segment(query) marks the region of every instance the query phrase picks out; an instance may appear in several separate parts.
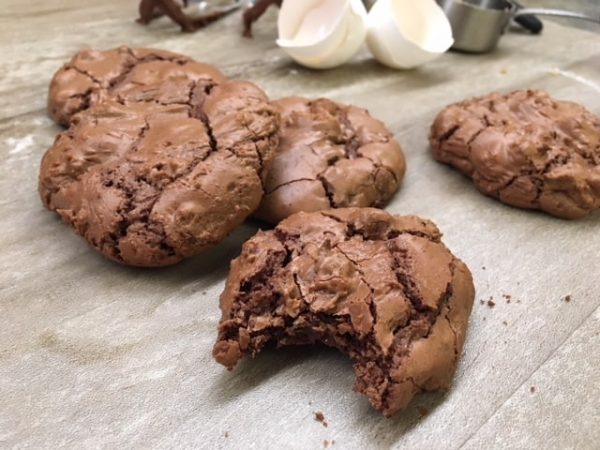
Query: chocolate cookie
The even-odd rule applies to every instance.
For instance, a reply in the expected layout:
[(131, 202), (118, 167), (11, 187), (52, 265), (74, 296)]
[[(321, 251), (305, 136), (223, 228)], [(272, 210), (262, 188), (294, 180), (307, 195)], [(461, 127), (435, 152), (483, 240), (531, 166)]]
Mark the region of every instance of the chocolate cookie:
[(74, 116), (70, 128), (59, 135), (42, 160), (39, 184), (40, 195), (46, 207), (55, 211), (94, 247), (110, 258), (123, 263), (138, 266), (162, 266), (175, 263), (218, 243), (258, 207), (263, 191), (262, 186), (264, 171), (278, 145), (279, 116), (260, 89), (248, 82), (226, 82), (214, 84), (200, 80), (188, 89), (187, 97), (179, 103), (136, 102), (123, 104), (113, 100), (108, 100)]
[(431, 129), (430, 140), (436, 159), (452, 166), (471, 178), (479, 190), (505, 203), (516, 207), (538, 209), (559, 217), (569, 219), (581, 218), (600, 207), (600, 119), (577, 103), (553, 100), (545, 91), (518, 91), (504, 95), (496, 93), (450, 105), (438, 115)]
[(474, 298), (474, 287), (469, 269), (443, 245), (439, 231), (433, 223), (414, 217), (393, 216), (384, 211), (370, 208), (349, 208), (312, 213), (297, 213), (281, 223), (272, 231), (260, 232), (244, 244), (241, 256), (232, 262), (230, 275), (221, 298), (222, 317), (213, 354), (217, 361), (230, 369), (245, 355), (256, 355), (268, 342), (280, 346), (320, 343), (337, 348), (352, 359), (357, 377), (355, 389), (368, 397), (374, 407), (388, 417), (407, 405), (418, 392), (449, 388), (464, 342), (468, 319)]
[(197, 82), (214, 83), (222, 83), (226, 79), (215, 67), (197, 62), (185, 56), (163, 50), (121, 47), (109, 51), (85, 50), (79, 52), (55, 74), (51, 82), (48, 97), (48, 111), (52, 119), (65, 126), (69, 124), (73, 115), (109, 98), (114, 98), (120, 101), (157, 101), (161, 103), (176, 103), (188, 98), (191, 87)]
[(313, 101), (293, 96), (273, 103), (282, 114), (281, 143), (265, 185), (266, 194), (255, 217), (275, 224), (292, 214), (301, 211), (311, 212), (332, 208), (351, 207), (384, 206), (398, 189), (405, 172), (405, 160), (400, 146), (381, 122), (371, 117), (367, 111), (353, 106), (341, 105), (326, 99)]

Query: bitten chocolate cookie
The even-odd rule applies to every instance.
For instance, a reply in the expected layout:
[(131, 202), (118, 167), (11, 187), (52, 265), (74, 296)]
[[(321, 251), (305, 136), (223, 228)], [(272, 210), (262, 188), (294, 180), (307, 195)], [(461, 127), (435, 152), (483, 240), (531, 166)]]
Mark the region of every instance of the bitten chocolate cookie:
[(545, 91), (515, 91), (505, 95), (495, 93), (448, 106), (436, 118), (431, 129), (430, 140), (436, 160), (450, 165), (471, 178), (480, 191), (510, 205), (523, 208), (539, 209), (556, 216), (568, 219), (581, 218), (600, 207), (600, 118), (576, 103), (553, 100)]
[(73, 115), (94, 105), (111, 98), (121, 101), (157, 101), (161, 103), (181, 102), (181, 99), (189, 97), (189, 90), (198, 82), (224, 82), (225, 78), (216, 67), (194, 61), (186, 56), (162, 50), (123, 47), (105, 51), (85, 50), (79, 52), (54, 75), (50, 85), (48, 99), (48, 112), (52, 119), (65, 126), (69, 124)]
[(292, 214), (300, 211), (311, 212), (332, 208), (351, 207), (384, 206), (398, 190), (405, 172), (405, 159), (400, 146), (382, 123), (369, 115), (367, 111), (353, 106), (341, 105), (326, 99), (312, 101), (297, 97), (292, 97), (273, 102), (282, 115), (281, 142), (265, 185), (266, 194), (255, 216), (268, 222), (275, 224)]
[(232, 262), (230, 275), (221, 298), (222, 317), (213, 354), (217, 361), (230, 369), (245, 355), (256, 355), (270, 341), (278, 346), (320, 343), (337, 348), (352, 359), (356, 374), (355, 390), (366, 395), (374, 407), (388, 417), (407, 405), (417, 393), (448, 388), (461, 353), (474, 296), (472, 277), (467, 267), (443, 245), (439, 231), (433, 223), (414, 217), (393, 216), (384, 211), (370, 208), (350, 208), (311, 213), (298, 213), (283, 221), (272, 231), (260, 232), (244, 244), (241, 256)]
[(59, 135), (42, 160), (39, 183), (40, 195), (45, 206), (55, 211), (94, 247), (113, 260), (136, 266), (162, 266), (175, 263), (186, 257), (193, 256), (218, 243), (258, 207), (263, 194), (262, 178), (278, 144), (279, 116), (262, 91), (251, 83), (235, 81), (218, 84), (202, 80), (195, 83), (181, 103), (163, 104), (152, 102), (121, 103), (108, 100), (74, 116), (71, 127)]

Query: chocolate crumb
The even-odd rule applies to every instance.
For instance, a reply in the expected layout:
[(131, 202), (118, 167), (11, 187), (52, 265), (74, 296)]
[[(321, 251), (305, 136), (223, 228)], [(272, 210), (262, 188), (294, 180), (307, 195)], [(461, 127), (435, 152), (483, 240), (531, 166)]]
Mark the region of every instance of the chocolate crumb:
[(323, 442), (323, 446), (324, 448), (328, 448), (330, 444), (328, 440), (324, 440)]
[(572, 298), (571, 295), (567, 295), (564, 299), (564, 301), (568, 303), (571, 302)]
[(484, 300), (480, 300), (480, 304), (482, 305), (486, 302)]
[(494, 308), (496, 304), (493, 300), (492, 301), (491, 299), (487, 301), (487, 304), (489, 308)]
[(531, 386), (530, 388), (530, 392), (533, 393), (535, 393), (535, 389), (536, 390), (534, 386)]
[(227, 430), (224, 434), (224, 437), (227, 438), (229, 437), (229, 434)]
[(503, 321), (502, 324), (506, 326), (508, 325), (507, 321)]
[(417, 410), (421, 418), (422, 418), (428, 415), (429, 414), (429, 410), (423, 407), (418, 407)]
[(323, 413), (320, 411), (316, 411), (314, 414), (314, 419), (319, 422), (325, 427), (329, 426), (328, 425), (328, 424)]
[(486, 267), (484, 266), (482, 266), (482, 270), (486, 270)]

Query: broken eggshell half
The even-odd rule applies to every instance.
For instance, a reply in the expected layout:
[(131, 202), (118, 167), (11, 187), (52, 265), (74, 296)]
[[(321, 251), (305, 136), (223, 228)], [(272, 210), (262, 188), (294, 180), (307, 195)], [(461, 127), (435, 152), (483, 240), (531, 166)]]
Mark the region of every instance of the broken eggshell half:
[(371, 9), (368, 16), (368, 26), (367, 44), (374, 57), (383, 64), (397, 69), (410, 69), (426, 63), (440, 56), (451, 48), (454, 42), (451, 25), (444, 12), (435, 0), (378, 0)]
[(276, 44), (298, 63), (305, 66), (318, 69), (332, 68), (343, 64), (351, 59), (358, 51), (365, 41), (367, 30), (367, 12), (361, 0), (312, 0), (292, 1), (288, 0), (283, 2), (278, 20), (278, 28), (279, 38)]

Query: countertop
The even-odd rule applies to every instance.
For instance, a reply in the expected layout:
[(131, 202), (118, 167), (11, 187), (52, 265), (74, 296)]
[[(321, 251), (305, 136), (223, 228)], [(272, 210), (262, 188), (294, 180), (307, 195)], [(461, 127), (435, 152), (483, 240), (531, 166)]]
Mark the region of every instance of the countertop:
[[(600, 212), (576, 223), (503, 205), (478, 193), (469, 180), (432, 160), (426, 138), (432, 118), (444, 105), (473, 95), (523, 88), (542, 88), (559, 98), (577, 101), (600, 114), (600, 46), (598, 35), (548, 22), (541, 37), (512, 32), (503, 37), (500, 47), (492, 54), (477, 56), (451, 53), (415, 71), (394, 71), (376, 64), (364, 51), (349, 65), (322, 73), (295, 66), (274, 44), (276, 10), (272, 10), (256, 25), (254, 40), (242, 39), (239, 12), (195, 34), (182, 34), (166, 19), (145, 28), (135, 23), (136, 1), (3, 0), (0, 15), (0, 354), (0, 448), (176, 448), (271, 449), (470, 448), (598, 448), (600, 432)], [(248, 79), (262, 86), (272, 98), (294, 94), (324, 96), (362, 106), (387, 123), (405, 150), (409, 169), (401, 190), (387, 209), (395, 213), (417, 214), (437, 222), (449, 247), (470, 266), (474, 276), (477, 293), (464, 353), (450, 392), (422, 395), (405, 410), (388, 420), (372, 409), (365, 398), (352, 391), (353, 371), (347, 358), (323, 347), (268, 351), (229, 373), (210, 358), (219, 317), (218, 300), (231, 258), (238, 254), (242, 242), (261, 226), (249, 221), (216, 249), (167, 269), (147, 270), (122, 267), (101, 257), (41, 205), (37, 192), (38, 162), (60, 130), (45, 113), (47, 87), (53, 72), (77, 50), (87, 46), (110, 48), (121, 44), (158, 47), (181, 52), (218, 65), (228, 76)], [(318, 410), (326, 416), (327, 428), (313, 418)]]

